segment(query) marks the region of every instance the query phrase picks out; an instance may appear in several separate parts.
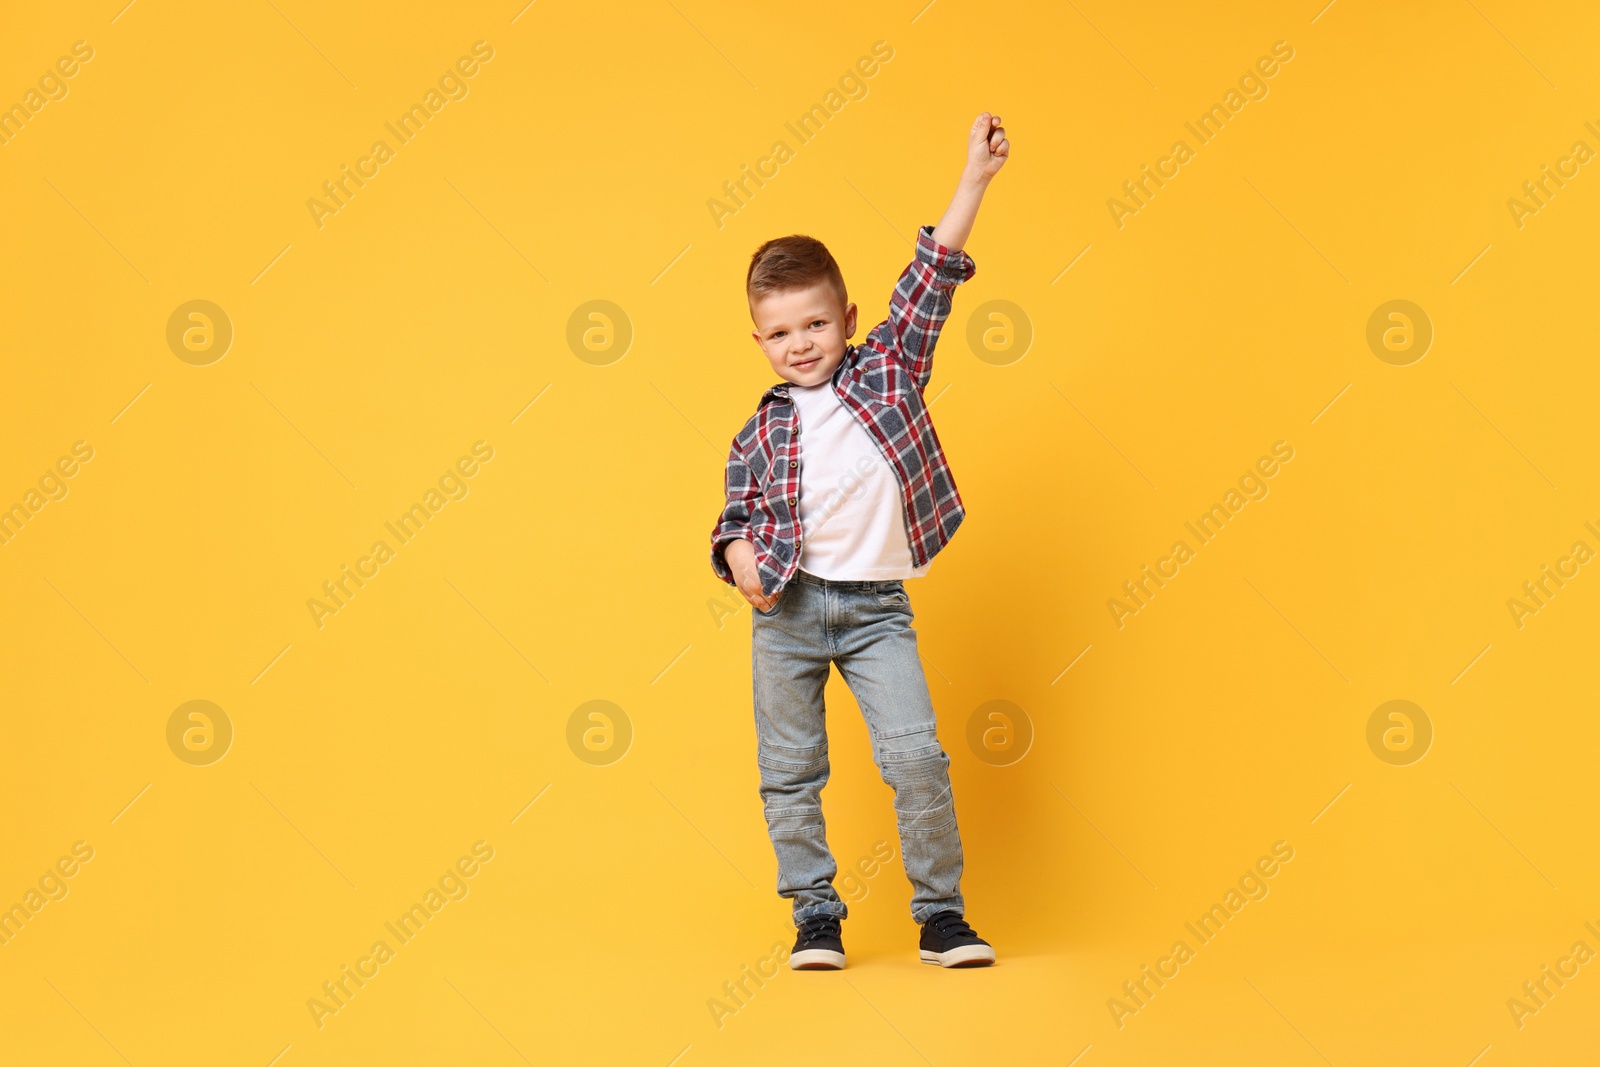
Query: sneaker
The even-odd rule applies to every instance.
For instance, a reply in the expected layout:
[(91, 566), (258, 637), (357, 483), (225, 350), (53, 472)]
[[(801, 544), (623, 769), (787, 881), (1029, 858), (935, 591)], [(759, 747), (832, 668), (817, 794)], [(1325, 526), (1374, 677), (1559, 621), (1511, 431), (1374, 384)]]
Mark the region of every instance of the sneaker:
[(799, 924), (797, 939), (789, 959), (789, 966), (793, 969), (842, 969), (846, 962), (841, 937), (841, 925), (839, 916), (829, 914), (821, 914), (810, 917)]
[(920, 942), (920, 957), (922, 962), (948, 967), (986, 966), (995, 962), (996, 955), (992, 947), (969, 926), (963, 916), (953, 910), (945, 910), (935, 914), (923, 924)]

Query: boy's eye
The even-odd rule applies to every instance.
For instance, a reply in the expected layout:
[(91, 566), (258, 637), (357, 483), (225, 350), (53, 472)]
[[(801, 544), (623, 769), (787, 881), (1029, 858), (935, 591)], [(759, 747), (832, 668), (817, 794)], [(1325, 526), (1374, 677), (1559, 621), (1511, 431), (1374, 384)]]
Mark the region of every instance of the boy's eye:
[[(783, 336), (788, 331), (780, 329), (775, 331), (770, 335), (771, 339), (777, 339)], [(819, 318), (810, 322), (808, 326), (826, 325), (827, 321)]]

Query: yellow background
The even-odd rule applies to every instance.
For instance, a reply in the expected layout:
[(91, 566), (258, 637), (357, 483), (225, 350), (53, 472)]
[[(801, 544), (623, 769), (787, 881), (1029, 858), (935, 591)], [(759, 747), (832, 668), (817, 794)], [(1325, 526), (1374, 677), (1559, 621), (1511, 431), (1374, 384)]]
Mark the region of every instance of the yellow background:
[[(12, 1064), (634, 1063), (1543, 1064), (1585, 1063), (1600, 1038), (1600, 966), (1590, 963), (1519, 1029), (1505, 1003), (1600, 923), (1593, 758), (1599, 579), (1592, 564), (1519, 629), (1505, 603), (1600, 522), (1593, 305), (1600, 182), (1592, 162), (1519, 229), (1506, 202), (1600, 123), (1600, 17), (1586, 4), (1154, 4), (810, 4), (793, 10), (710, 3), (215, 4), (106, 0), (11, 8), (0, 33), (0, 102), (18, 101), (78, 39), (95, 54), (0, 153), (4, 223), (1, 505), (10, 506), (80, 439), (95, 455), (0, 553), (5, 680), (0, 905), (18, 901), (80, 839), (96, 853), (0, 952), (0, 1057)], [(830, 685), (834, 772), (824, 807), (842, 868), (889, 842), (896, 859), (854, 888), (843, 973), (781, 973), (718, 1025), (707, 1002), (793, 934), (756, 792), (746, 607), (733, 614), (706, 557), (728, 443), (772, 375), (749, 336), (743, 272), (760, 241), (797, 231), (823, 238), (840, 261), (865, 331), (882, 318), (917, 225), (936, 222), (955, 185), (969, 123), (983, 109), (1001, 114), (1014, 146), (967, 243), (978, 274), (958, 291), (928, 393), (970, 517), (912, 594), (966, 844), (968, 916), (1001, 956), (993, 969), (947, 972), (919, 964), (890, 803), (847, 688)], [(1105, 605), (1279, 439), (1295, 458), (1121, 630)], [(1269, 887), (1120, 1029), (1107, 1005), (1280, 839), (1296, 850)], [(495, 457), (321, 629), (305, 606), (480, 439)], [(1106, 204), (1281, 39), (1295, 57), (1121, 229)], [(305, 206), (480, 39), (494, 58), (321, 229)], [(479, 840), (492, 860), (321, 1029), (306, 1005)], [(1436, 337), (1420, 362), (1392, 367), (1366, 346), (1367, 317), (1394, 298), (1425, 308)], [(1420, 762), (1392, 767), (1367, 747), (1367, 719), (1392, 698), (1420, 705), (1436, 734)], [(191, 767), (167, 747), (173, 709), (196, 698), (221, 706), (236, 732), (224, 759)], [(223, 307), (235, 332), (223, 359), (195, 367), (167, 347), (168, 316), (194, 298)], [(1020, 762), (994, 767), (966, 742), (970, 716), (994, 699), (1020, 706), (1036, 736)], [(620, 706), (634, 734), (621, 760), (592, 766), (567, 745), (568, 717), (591, 699)], [(566, 337), (574, 309), (603, 298), (627, 314), (632, 345), (606, 366), (579, 359)], [(974, 309), (1010, 300), (1035, 330), (1024, 357), (996, 366), (967, 344)], [(809, 144), (785, 130), (881, 39), (895, 52)], [(796, 155), (720, 229), (706, 203), (782, 137)]]

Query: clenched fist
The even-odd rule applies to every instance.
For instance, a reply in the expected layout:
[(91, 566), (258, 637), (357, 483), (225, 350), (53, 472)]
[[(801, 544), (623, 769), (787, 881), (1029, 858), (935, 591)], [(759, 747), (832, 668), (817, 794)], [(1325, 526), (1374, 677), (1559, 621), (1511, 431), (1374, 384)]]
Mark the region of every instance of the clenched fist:
[(1010, 146), (999, 116), (986, 112), (976, 118), (970, 132), (968, 150), (968, 168), (985, 179), (996, 175), (1009, 157)]

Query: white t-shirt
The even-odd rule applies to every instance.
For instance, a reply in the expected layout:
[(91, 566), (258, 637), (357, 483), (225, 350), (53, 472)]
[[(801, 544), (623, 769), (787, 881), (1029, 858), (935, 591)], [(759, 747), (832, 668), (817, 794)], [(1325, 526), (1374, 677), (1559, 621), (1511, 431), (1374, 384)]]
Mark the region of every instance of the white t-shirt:
[(904, 501), (899, 481), (870, 434), (842, 404), (830, 381), (811, 386), (790, 385), (789, 394), (797, 409), (802, 464), (799, 504), (802, 544), (798, 567), (821, 578), (841, 580), (881, 580), (923, 577), (931, 563), (913, 568), (907, 536)]

